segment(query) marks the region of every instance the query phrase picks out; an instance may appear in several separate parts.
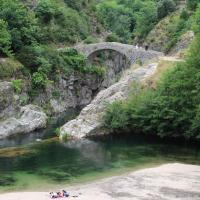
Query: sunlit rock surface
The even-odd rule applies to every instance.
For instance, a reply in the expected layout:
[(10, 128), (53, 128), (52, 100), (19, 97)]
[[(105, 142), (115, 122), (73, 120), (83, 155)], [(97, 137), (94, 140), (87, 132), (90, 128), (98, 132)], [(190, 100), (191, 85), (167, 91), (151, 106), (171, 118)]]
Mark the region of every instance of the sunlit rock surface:
[(21, 108), (19, 115), (19, 118), (11, 117), (13, 118), (8, 118), (7, 120), (3, 121), (0, 122), (0, 139), (13, 135), (20, 133), (28, 133), (37, 129), (46, 127), (47, 119), (47, 117), (40, 107), (33, 105), (28, 105)]
[[(85, 185), (76, 186), (65, 188), (63, 185), (62, 189), (65, 189), (69, 192), (70, 196), (68, 199), (73, 199), (75, 195), (77, 200), (144, 200), (200, 200), (200, 166), (181, 164), (175, 163), (173, 164), (166, 164), (159, 167), (151, 168), (138, 171), (119, 176), (109, 178), (105, 179)], [(45, 192), (26, 192), (12, 193), (4, 194), (0, 195), (0, 199), (13, 200), (22, 200), (26, 199), (31, 200), (46, 200), (50, 199), (47, 191)]]
[(77, 138), (81, 138), (95, 134), (96, 135), (105, 133), (104, 132), (101, 128), (101, 120), (104, 113), (105, 113), (106, 107), (108, 103), (112, 103), (116, 101), (124, 100), (128, 98), (131, 87), (133, 81), (141, 81), (155, 73), (157, 66), (157, 64), (152, 64), (148, 66), (136, 69), (132, 72), (127, 75), (122, 77), (121, 80), (108, 88), (99, 92), (98, 94), (91, 103), (82, 110), (79, 116), (75, 119), (65, 124), (60, 130), (61, 130), (61, 134), (60, 136), (61, 138), (67, 134), (68, 135)]

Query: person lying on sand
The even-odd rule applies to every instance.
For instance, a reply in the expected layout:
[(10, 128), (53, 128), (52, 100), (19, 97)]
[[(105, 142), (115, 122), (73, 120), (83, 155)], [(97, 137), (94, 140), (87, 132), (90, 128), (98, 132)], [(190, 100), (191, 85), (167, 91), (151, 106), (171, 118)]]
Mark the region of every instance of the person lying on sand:
[(60, 191), (62, 192), (50, 192), (50, 196), (52, 199), (57, 198), (69, 197), (69, 194), (64, 190)]
[(58, 194), (55, 192), (50, 192), (50, 196), (53, 200), (53, 198), (58, 198)]

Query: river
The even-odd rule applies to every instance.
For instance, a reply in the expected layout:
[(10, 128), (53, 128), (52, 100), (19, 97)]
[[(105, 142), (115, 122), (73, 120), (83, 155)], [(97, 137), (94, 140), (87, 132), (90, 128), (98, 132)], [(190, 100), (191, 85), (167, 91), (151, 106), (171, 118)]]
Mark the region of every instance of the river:
[(55, 133), (55, 129), (75, 116), (77, 112), (66, 113), (57, 120), (52, 120), (47, 129), (30, 134), (16, 137), (0, 141), (0, 193), (12, 191), (42, 191), (48, 189), (60, 187), (93, 180), (104, 177), (122, 173), (160, 164), (177, 162), (200, 165), (200, 154), (199, 147), (190, 148), (182, 145), (176, 145), (172, 143), (164, 142), (154, 138), (132, 135), (111, 136), (100, 139), (62, 142), (59, 141)]

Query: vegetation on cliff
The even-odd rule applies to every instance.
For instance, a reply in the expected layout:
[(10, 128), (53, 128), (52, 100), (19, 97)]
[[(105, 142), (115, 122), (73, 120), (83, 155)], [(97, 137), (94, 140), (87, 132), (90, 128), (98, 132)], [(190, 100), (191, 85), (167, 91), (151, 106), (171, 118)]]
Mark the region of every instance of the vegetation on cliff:
[[(61, 50), (57, 50), (66, 46), (72, 46), (77, 43), (83, 41), (87, 43), (97, 42), (102, 33), (106, 30), (112, 32), (104, 39), (107, 41), (115, 41), (131, 43), (136, 42), (143, 42), (148, 34), (155, 26), (158, 22), (178, 9), (180, 0), (144, 0), (146, 1), (137, 0), (131, 1), (127, 0), (123, 1), (119, 0), (101, 0), (103, 1), (93, 0), (86, 1), (82, 0), (30, 0), (0, 0), (0, 79), (12, 81), (16, 90), (20, 93), (23, 83), (27, 83), (26, 92), (31, 96), (46, 88), (49, 83), (57, 82), (62, 75), (67, 76), (77, 71), (83, 74), (88, 73), (94, 73), (101, 77), (105, 72), (105, 68), (101, 66), (93, 66), (89, 65), (85, 57), (73, 49)], [(188, 9), (182, 12), (178, 20), (170, 21), (173, 25), (169, 26), (169, 35), (170, 41), (166, 48), (169, 49), (176, 43), (177, 39), (185, 30), (189, 29), (190, 22), (193, 20), (192, 16), (199, 0), (188, 0)]]
[(200, 63), (199, 53), (200, 49), (200, 28), (199, 24), (200, 14), (200, 8), (199, 6), (193, 19), (193, 28), (196, 34), (196, 38), (189, 52), (185, 62), (179, 63), (175, 67), (164, 74), (157, 87), (156, 90), (152, 88), (140, 88), (140, 92), (133, 94), (128, 102), (119, 102), (108, 107), (105, 117), (105, 127), (113, 131), (121, 132), (122, 131), (130, 131), (133, 133), (154, 134), (163, 137), (179, 137), (187, 139), (191, 139), (200, 140), (200, 127), (199, 123), (200, 117), (200, 69), (199, 71)]
[(102, 23), (111, 31), (117, 35), (123, 42), (139, 41), (140, 42), (144, 40), (147, 35), (160, 20), (174, 11), (178, 9), (177, 5), (179, 1), (169, 0), (149, 0), (143, 1), (137, 0), (133, 1), (129, 1), (111, 0), (112, 1), (102, 0), (97, 6), (97, 14)]
[[(55, 81), (55, 77), (59, 76), (62, 71), (71, 71), (65, 69), (70, 66), (63, 57), (62, 53), (57, 51), (57, 48), (72, 45), (83, 40), (87, 43), (91, 43), (99, 41), (95, 38), (103, 32), (102, 25), (108, 30), (113, 32), (105, 39), (108, 41), (133, 42), (133, 40), (143, 41), (146, 36), (152, 29), (158, 21), (172, 12), (177, 9), (178, 0), (151, 0), (143, 1), (139, 0), (131, 1), (126, 1), (114, 0), (110, 1), (106, 0), (101, 1), (93, 0), (88, 1), (78, 0), (70, 1), (72, 0), (39, 0), (33, 1), (27, 0), (23, 1), (19, 0), (0, 0), (0, 58), (5, 58), (11, 63), (16, 60), (16, 65), (20, 62), (22, 66), (22, 73), (26, 76), (31, 77), (33, 87), (42, 88), (50, 81)], [(4, 62), (0, 59), (1, 69), (5, 69), (13, 72), (11, 65), (3, 66)], [(93, 73), (103, 71), (101, 70), (94, 70), (89, 66), (85, 66), (85, 71)], [(15, 73), (6, 73), (6, 77), (2, 75), (2, 78), (17, 78)], [(197, 5), (188, 1), (190, 9), (193, 9)], [(72, 59), (76, 57), (78, 62), (82, 55), (76, 56)]]
[[(18, 62), (20, 62), (22, 66), (22, 71), (24, 75), (31, 77), (33, 88), (42, 88), (50, 81), (55, 81), (56, 77), (61, 73), (69, 72), (73, 69), (91, 73), (100, 73), (101, 70), (93, 69), (88, 65), (87, 67), (86, 58), (74, 51), (74, 55), (73, 58), (63, 52), (56, 50), (61, 45), (70, 45), (85, 39), (92, 34), (92, 27), (90, 22), (92, 17), (94, 2), (76, 1), (63, 0), (59, 1), (49, 0), (27, 1), (13, 0), (0, 0), (0, 62), (1, 78), (10, 78), (15, 77), (14, 70), (16, 67), (18, 70)], [(80, 65), (78, 68), (75, 66)], [(4, 62), (5, 59), (8, 62)]]

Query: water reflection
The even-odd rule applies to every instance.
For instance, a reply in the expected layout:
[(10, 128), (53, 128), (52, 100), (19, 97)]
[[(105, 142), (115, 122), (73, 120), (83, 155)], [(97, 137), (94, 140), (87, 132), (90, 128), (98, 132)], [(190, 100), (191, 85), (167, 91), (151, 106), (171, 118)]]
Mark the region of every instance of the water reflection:
[(23, 145), (28, 145), (26, 144), (37, 142), (44, 139), (50, 138), (55, 136), (55, 130), (56, 128), (61, 126), (68, 121), (72, 119), (79, 114), (79, 109), (68, 109), (67, 111), (60, 114), (51, 118), (48, 123), (48, 125), (46, 129), (37, 130), (31, 133), (25, 134), (21, 134), (0, 140), (0, 148), (20, 146)]
[[(194, 164), (200, 164), (200, 159), (199, 148), (190, 148), (178, 146), (170, 143), (165, 144), (165, 143), (152, 139), (150, 140), (142, 136), (138, 137), (134, 135), (108, 137), (103, 140), (88, 140), (88, 139), (69, 141), (65, 143), (62, 143), (57, 139), (52, 138), (43, 140), (39, 142), (32, 142), (37, 136), (48, 138), (51, 133), (44, 133), (39, 132), (39, 136), (37, 134), (17, 140), (8, 140), (8, 148), (0, 148), (0, 191), (23, 190), (37, 189), (41, 188), (41, 184), (44, 187), (54, 186), (58, 184), (72, 183), (80, 180), (84, 177), (90, 177), (108, 173), (117, 170), (125, 170), (128, 168), (139, 168), (154, 164), (160, 164), (168, 162), (180, 162)], [(30, 142), (28, 145), (18, 145), (28, 141)]]
[(66, 148), (71, 149), (73, 149), (78, 150), (82, 157), (83, 157), (86, 159), (91, 160), (96, 167), (101, 167), (105, 166), (105, 163), (110, 159), (109, 154), (110, 154), (109, 151), (106, 150), (101, 143), (98, 143), (94, 141), (87, 139), (84, 139), (80, 140), (76, 140), (70, 141), (66, 143), (63, 144)]

